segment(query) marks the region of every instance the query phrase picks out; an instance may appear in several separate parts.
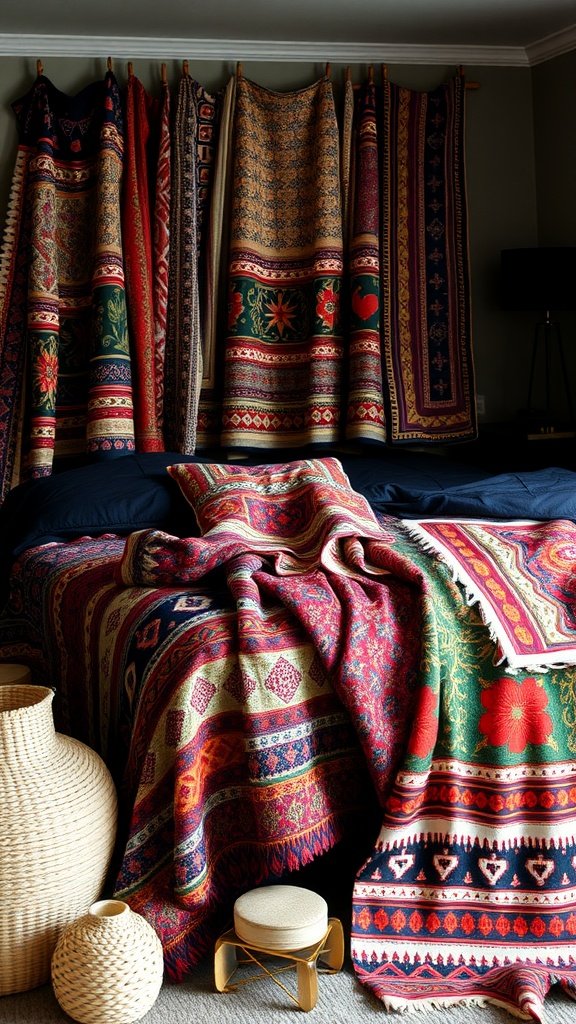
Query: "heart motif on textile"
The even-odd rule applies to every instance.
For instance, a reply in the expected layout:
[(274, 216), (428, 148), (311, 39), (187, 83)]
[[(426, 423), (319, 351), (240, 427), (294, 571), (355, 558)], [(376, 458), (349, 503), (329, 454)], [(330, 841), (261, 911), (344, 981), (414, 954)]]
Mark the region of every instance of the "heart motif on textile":
[(495, 885), (508, 869), (508, 864), (507, 859), (494, 857), (488, 858), (481, 857), (478, 862), (479, 868), (490, 885)]
[(401, 878), (413, 864), (415, 859), (413, 854), (405, 854), (393, 855), (388, 858), (388, 865), (395, 878)]
[(352, 307), (355, 314), (360, 320), (367, 320), (377, 311), (379, 303), (378, 296), (371, 294), (361, 295), (359, 287), (352, 294)]
[(543, 886), (554, 870), (555, 864), (552, 859), (543, 858), (542, 854), (539, 854), (537, 858), (531, 858), (526, 861), (526, 868), (535, 880), (537, 885)]
[(455, 855), (441, 854), (443, 855), (436, 854), (433, 858), (433, 864), (441, 879), (445, 880), (454, 870), (458, 866), (459, 858)]

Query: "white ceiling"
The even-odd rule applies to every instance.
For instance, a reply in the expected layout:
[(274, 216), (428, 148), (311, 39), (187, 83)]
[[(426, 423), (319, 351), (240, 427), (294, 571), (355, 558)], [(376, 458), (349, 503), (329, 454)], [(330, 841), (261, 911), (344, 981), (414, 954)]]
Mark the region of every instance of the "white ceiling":
[(217, 40), (265, 42), (295, 41), (322, 44), (327, 52), (331, 43), (344, 54), (345, 45), (362, 44), (381, 46), (429, 47), (440, 46), (527, 48), (559, 33), (576, 37), (576, 0), (97, 0), (0, 0), (0, 53), (10, 53), (10, 39), (14, 42), (16, 53), (24, 51), (26, 39), (46, 38), (45, 52), (50, 52), (50, 37), (76, 37), (97, 39), (144, 39), (151, 45), (153, 40)]

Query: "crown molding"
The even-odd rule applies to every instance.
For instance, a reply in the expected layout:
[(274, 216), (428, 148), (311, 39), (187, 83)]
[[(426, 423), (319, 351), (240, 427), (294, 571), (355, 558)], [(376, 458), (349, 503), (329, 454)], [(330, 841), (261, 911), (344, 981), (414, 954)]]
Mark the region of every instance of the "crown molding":
[(526, 47), (514, 46), (431, 45), (355, 43), (271, 40), (133, 37), (66, 35), (0, 34), (0, 56), (117, 57), (127, 59), (146, 58), (162, 60), (179, 59), (236, 61), (241, 60), (263, 61), (368, 63), (527, 67), (539, 64), (576, 49), (576, 24), (562, 31), (533, 42)]
[(24, 56), (44, 59), (50, 56), (73, 57), (116, 57), (126, 59), (146, 58), (162, 60), (172, 59), (219, 60), (228, 61), (249, 60), (256, 61), (368, 63), (527, 67), (529, 63), (524, 47), (498, 46), (382, 44), (297, 41), (159, 38), (155, 37), (130, 37), (0, 34), (0, 56)]
[(560, 32), (550, 35), (527, 46), (526, 51), (530, 65), (533, 66), (562, 55), (576, 49), (576, 24), (567, 28)]

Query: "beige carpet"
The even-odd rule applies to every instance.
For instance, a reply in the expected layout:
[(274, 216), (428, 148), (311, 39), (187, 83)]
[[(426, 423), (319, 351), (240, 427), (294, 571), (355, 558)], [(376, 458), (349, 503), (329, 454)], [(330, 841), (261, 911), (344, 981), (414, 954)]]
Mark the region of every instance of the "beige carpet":
[[(305, 1015), (272, 981), (257, 981), (243, 987), (236, 993), (217, 993), (213, 986), (212, 963), (206, 960), (180, 985), (164, 985), (154, 1006), (141, 1020), (145, 1024), (291, 1024), (299, 1020), (317, 1024), (373, 1024), (376, 1019), (385, 1019), (392, 1023), (406, 1018), (396, 1013), (389, 1013), (358, 982), (347, 967), (337, 975), (322, 975), (319, 980), (319, 998), (315, 1008)], [(0, 997), (0, 1024), (64, 1024), (71, 1020), (60, 1008), (49, 985), (27, 993)], [(470, 1006), (426, 1011), (411, 1017), (415, 1024), (488, 1024), (514, 1024), (515, 1018), (500, 1008)], [(548, 998), (546, 1024), (574, 1024), (576, 1017), (576, 1004), (554, 988)]]

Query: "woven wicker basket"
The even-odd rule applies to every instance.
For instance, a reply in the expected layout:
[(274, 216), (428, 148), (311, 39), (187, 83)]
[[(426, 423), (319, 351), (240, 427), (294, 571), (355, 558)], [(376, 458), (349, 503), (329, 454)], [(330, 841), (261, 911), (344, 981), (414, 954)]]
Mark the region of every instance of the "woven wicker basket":
[(86, 910), (101, 893), (114, 846), (117, 818), (117, 797), (110, 773), (98, 755), (84, 744), (55, 732), (52, 711), (53, 691), (45, 686), (22, 685), (0, 685), (0, 806), (3, 820), (0, 830), (0, 994), (24, 991), (49, 981), (51, 957), (62, 929)]
[(122, 901), (104, 900), (93, 905), (88, 913), (67, 927), (59, 939), (52, 961), (52, 983), (57, 1000), (64, 1011), (80, 1024), (131, 1024), (146, 1014), (157, 998), (163, 980), (163, 952), (160, 940), (151, 925)]

